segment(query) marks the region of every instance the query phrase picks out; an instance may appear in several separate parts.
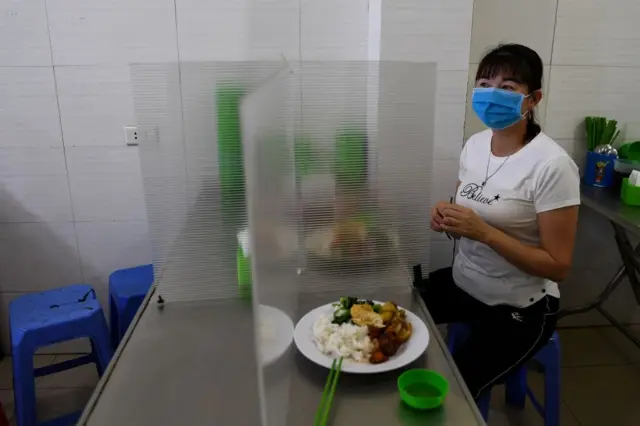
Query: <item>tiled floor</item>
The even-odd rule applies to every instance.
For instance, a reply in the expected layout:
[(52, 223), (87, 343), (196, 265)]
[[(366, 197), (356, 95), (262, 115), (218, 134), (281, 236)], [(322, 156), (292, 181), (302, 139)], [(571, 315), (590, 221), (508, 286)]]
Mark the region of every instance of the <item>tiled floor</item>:
[[(640, 350), (625, 339), (623, 335), (613, 328), (566, 329), (560, 330), (562, 353), (563, 376), (561, 424), (565, 426), (600, 426), (604, 425), (627, 426), (636, 426), (640, 424)], [(41, 378), (36, 381), (39, 419), (44, 420), (81, 409), (88, 400), (98, 380), (94, 365), (86, 365), (76, 369)], [(529, 404), (523, 412), (506, 409), (503, 403), (503, 389), (499, 387), (494, 390), (489, 426), (543, 426), (542, 420)], [(0, 398), (11, 420), (11, 425), (15, 425), (11, 373), (11, 358), (6, 358), (0, 365)], [(74, 357), (73, 355), (38, 355), (36, 361), (38, 367)], [(529, 382), (534, 391), (541, 396), (542, 376), (530, 372)], [(640, 327), (636, 330), (640, 337)]]
[[(561, 426), (600, 426), (604, 425), (627, 426), (636, 426), (640, 424), (640, 351), (618, 331), (611, 327), (593, 328), (563, 329), (559, 330), (562, 353), (562, 393)], [(543, 426), (543, 422), (529, 403), (523, 412), (507, 409), (504, 405), (503, 389), (497, 388), (493, 395), (489, 426)], [(542, 388), (543, 382), (542, 375), (531, 372), (528, 381), (536, 395), (543, 396)], [(640, 327), (633, 330), (640, 338)]]

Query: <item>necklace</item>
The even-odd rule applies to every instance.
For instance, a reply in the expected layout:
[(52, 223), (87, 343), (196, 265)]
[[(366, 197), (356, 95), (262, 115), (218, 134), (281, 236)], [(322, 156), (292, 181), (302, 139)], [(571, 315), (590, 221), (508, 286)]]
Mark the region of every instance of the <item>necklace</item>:
[(511, 156), (512, 154), (508, 155), (506, 158), (490, 176), (489, 173), (489, 168), (491, 157), (492, 152), (491, 151), (491, 143), (490, 143), (488, 156), (486, 169), (485, 178), (481, 185), (483, 187), (486, 185), (487, 181), (497, 173), (508, 160)]

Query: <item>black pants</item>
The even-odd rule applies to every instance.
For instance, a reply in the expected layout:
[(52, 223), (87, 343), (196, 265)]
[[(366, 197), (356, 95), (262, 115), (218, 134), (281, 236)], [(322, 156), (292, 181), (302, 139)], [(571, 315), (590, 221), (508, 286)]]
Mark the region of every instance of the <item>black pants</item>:
[(455, 350), (454, 359), (473, 397), (478, 400), (494, 384), (525, 363), (535, 355), (540, 348), (547, 344), (555, 329), (559, 304), (559, 298), (547, 296), (527, 308), (519, 308), (506, 305), (489, 306), (472, 297), (457, 286), (453, 280), (451, 268), (444, 268), (431, 273), (428, 279), (424, 281), (423, 298), (436, 324), (461, 322), (468, 323), (471, 329), (469, 338)]

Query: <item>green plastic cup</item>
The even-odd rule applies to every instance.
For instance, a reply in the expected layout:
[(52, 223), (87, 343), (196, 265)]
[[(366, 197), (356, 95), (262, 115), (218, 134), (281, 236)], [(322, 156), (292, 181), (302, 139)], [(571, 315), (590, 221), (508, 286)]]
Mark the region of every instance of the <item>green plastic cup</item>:
[(238, 285), (239, 295), (243, 298), (251, 298), (252, 292), (251, 257), (245, 256), (241, 247), (238, 247), (237, 252), (237, 271)]
[(404, 372), (398, 379), (398, 386), (402, 401), (413, 408), (423, 410), (435, 409), (442, 405), (449, 391), (449, 385), (446, 379), (441, 375), (433, 370), (419, 369), (414, 369)]
[(218, 169), (223, 204), (227, 204), (233, 207), (245, 196), (244, 179), (244, 166), (240, 116), (240, 103), (244, 90), (238, 87), (220, 85), (216, 91), (216, 107), (218, 162)]
[(359, 187), (363, 186), (367, 178), (367, 140), (365, 132), (354, 129), (340, 131), (336, 138), (336, 158), (334, 170), (335, 176), (337, 183), (345, 187)]

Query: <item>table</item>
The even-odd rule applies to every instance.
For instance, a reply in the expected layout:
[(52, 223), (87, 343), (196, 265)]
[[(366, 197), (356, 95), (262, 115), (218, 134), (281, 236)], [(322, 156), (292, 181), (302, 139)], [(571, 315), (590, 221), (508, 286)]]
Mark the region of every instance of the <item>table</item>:
[(561, 318), (568, 315), (583, 313), (595, 309), (609, 321), (637, 346), (640, 347), (640, 340), (630, 332), (608, 312), (602, 306), (620, 284), (626, 275), (632, 287), (636, 300), (640, 305), (640, 284), (637, 274), (640, 269), (640, 244), (634, 247), (630, 241), (628, 233), (640, 236), (640, 208), (626, 205), (620, 201), (619, 193), (608, 189), (581, 184), (581, 200), (582, 204), (600, 214), (610, 221), (613, 226), (616, 244), (623, 263), (602, 292), (594, 301), (586, 305), (562, 310), (559, 314)]
[[(270, 418), (270, 425), (311, 426), (328, 371), (303, 358), (292, 345), (287, 355), (262, 371), (267, 407), (264, 413), (260, 411), (255, 347), (252, 330), (253, 316), (251, 304), (242, 299), (232, 299), (168, 303), (160, 309), (153, 296), (154, 288), (146, 300), (144, 308), (90, 401), (79, 424), (93, 426), (111, 426), (211, 425), (222, 426), (259, 425), (262, 418)], [(450, 381), (450, 393), (442, 410), (431, 412), (415, 412), (401, 405), (396, 387), (396, 380), (401, 371), (380, 375), (366, 376), (342, 375), (333, 405), (332, 425), (399, 425), (480, 426), (484, 423), (420, 297), (408, 286), (401, 287), (378, 288), (360, 296), (384, 300), (391, 299), (420, 316), (429, 328), (431, 339), (428, 349), (411, 367), (436, 369)], [(313, 308), (340, 298), (340, 292), (299, 293), (297, 319)], [(227, 342), (222, 349), (221, 341)]]

